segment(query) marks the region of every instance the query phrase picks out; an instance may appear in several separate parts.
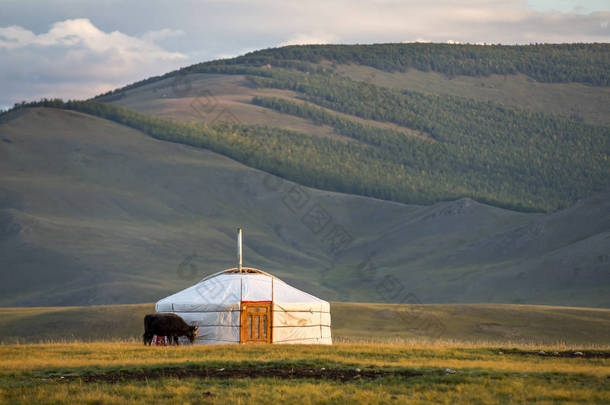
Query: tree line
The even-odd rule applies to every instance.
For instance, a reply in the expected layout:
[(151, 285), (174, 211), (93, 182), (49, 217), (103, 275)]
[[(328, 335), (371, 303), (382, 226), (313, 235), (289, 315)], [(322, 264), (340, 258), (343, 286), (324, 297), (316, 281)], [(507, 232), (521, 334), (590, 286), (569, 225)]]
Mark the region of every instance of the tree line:
[(521, 73), (541, 82), (576, 82), (599, 86), (610, 86), (610, 44), (603, 43), (504, 45), (441, 44), (428, 43), (391, 43), (367, 45), (298, 45), (254, 51), (238, 57), (195, 64), (163, 75), (151, 77), (103, 94), (97, 97), (110, 96), (151, 83), (190, 73), (220, 73), (248, 74), (248, 68), (259, 68), (269, 65), (304, 72), (333, 74), (333, 65), (321, 65), (322, 60), (336, 64), (359, 64), (387, 71), (405, 71), (412, 69), (442, 73), (450, 77), (461, 75), (474, 76), (505, 75)]
[(524, 74), (540, 82), (577, 82), (607, 87), (610, 83), (610, 44), (602, 43), (507, 45), (440, 44), (430, 43), (391, 43), (389, 44), (357, 45), (295, 45), (252, 52), (236, 58), (205, 63), (199, 66), (214, 65), (244, 65), (259, 66), (270, 64), (281, 67), (290, 62), (301, 65), (301, 70), (306, 69), (305, 62), (318, 64), (322, 61), (328, 61), (339, 64), (357, 64), (369, 66), (386, 71), (406, 71), (410, 69), (439, 72), (451, 77), (457, 75), (480, 76), (488, 76), (492, 74)]

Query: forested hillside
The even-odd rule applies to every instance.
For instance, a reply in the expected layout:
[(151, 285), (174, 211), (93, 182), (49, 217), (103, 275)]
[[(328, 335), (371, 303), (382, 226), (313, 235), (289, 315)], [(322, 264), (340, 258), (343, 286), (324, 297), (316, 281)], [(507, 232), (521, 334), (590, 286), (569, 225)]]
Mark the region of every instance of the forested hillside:
[[(428, 44), (384, 44), (380, 45), (293, 46), (254, 52), (240, 57), (199, 64), (131, 85), (96, 98), (101, 103), (48, 101), (20, 105), (66, 108), (97, 115), (141, 130), (158, 138), (211, 149), (251, 166), (312, 187), (408, 203), (425, 204), (467, 197), (496, 206), (522, 211), (551, 211), (567, 207), (582, 199), (610, 189), (610, 127), (590, 124), (577, 117), (554, 115), (513, 106), (442, 94), (431, 94), (382, 86), (336, 73), (335, 64), (361, 64), (385, 70), (403, 71), (409, 69), (432, 70), (448, 75), (525, 74), (540, 82), (580, 82), (592, 86), (608, 86), (610, 47), (606, 44), (491, 46)], [(152, 96), (165, 101), (185, 99), (182, 109), (189, 109), (202, 97), (208, 102), (215, 97), (207, 88), (191, 88), (190, 79), (208, 77), (243, 77), (244, 84), (230, 92), (255, 92), (253, 97), (244, 96), (230, 108), (239, 108), (246, 103), (282, 116), (278, 122), (249, 120), (249, 115), (227, 123), (158, 118), (146, 108), (139, 113), (116, 106), (142, 99), (139, 92), (154, 85)], [(281, 124), (292, 117), (331, 130), (328, 137), (313, 136), (304, 125), (301, 130)], [(281, 97), (260, 96), (266, 89)]]
[(255, 104), (331, 126), (338, 134), (360, 141), (356, 143), (316, 137), (275, 127), (248, 125), (202, 125), (164, 120), (104, 103), (47, 101), (28, 105), (67, 108), (97, 115), (144, 131), (158, 138), (210, 149), (252, 166), (308, 186), (408, 203), (429, 204), (437, 201), (469, 197), (494, 205), (524, 211), (549, 211), (568, 206), (577, 200), (608, 189), (610, 183), (608, 155), (610, 151), (610, 130), (576, 121), (451, 97), (428, 96), (409, 92), (395, 92), (370, 85), (363, 86), (347, 80), (334, 80), (324, 76), (309, 75), (301, 82), (290, 72), (269, 79), (251, 78), (258, 85), (292, 89), (303, 94), (308, 101), (338, 111), (369, 119), (387, 120), (421, 132), (429, 136), (409, 136), (395, 130), (375, 128), (341, 117), (309, 104), (274, 98), (253, 98)]

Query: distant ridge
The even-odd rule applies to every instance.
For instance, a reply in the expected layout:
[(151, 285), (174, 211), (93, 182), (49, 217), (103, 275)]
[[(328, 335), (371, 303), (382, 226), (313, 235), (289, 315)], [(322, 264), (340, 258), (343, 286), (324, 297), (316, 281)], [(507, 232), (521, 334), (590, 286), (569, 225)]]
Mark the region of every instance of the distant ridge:
[(510, 74), (523, 73), (538, 81), (549, 82), (579, 82), (593, 85), (608, 86), (610, 82), (609, 68), (610, 62), (610, 43), (543, 44), (523, 45), (490, 45), (423, 43), (388, 43), (386, 44), (354, 45), (294, 45), (254, 51), (238, 57), (199, 63), (181, 69), (133, 83), (115, 91), (123, 91), (180, 74), (204, 71), (215, 65), (242, 65), (258, 67), (273, 63), (279, 66), (303, 70), (311, 70), (313, 63), (328, 61), (340, 64), (352, 63), (364, 65), (387, 71), (405, 71), (409, 69), (438, 72), (449, 75), (487, 76), (491, 74)]

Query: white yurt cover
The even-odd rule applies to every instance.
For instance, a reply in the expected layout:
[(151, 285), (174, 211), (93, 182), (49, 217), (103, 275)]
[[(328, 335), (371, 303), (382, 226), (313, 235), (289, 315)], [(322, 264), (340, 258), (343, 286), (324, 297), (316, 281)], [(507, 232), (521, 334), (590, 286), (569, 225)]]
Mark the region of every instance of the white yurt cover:
[(329, 303), (293, 287), (273, 276), (260, 270), (248, 268), (240, 273), (233, 269), (227, 270), (205, 278), (196, 284), (161, 300), (156, 303), (156, 311), (174, 313), (180, 316), (190, 325), (199, 326), (195, 344), (217, 344), (240, 343), (241, 302), (261, 302), (270, 301), (272, 310), (272, 343), (325, 344), (332, 344), (330, 308)]

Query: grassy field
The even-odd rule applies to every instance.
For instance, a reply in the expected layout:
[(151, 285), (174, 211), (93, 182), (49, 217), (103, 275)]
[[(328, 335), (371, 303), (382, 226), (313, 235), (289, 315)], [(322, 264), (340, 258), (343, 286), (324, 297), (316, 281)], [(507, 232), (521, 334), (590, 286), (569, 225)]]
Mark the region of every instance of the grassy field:
[(88, 343), (0, 346), (0, 401), (7, 403), (93, 403), (97, 404), (194, 403), (353, 403), (372, 404), (395, 403), (565, 403), (607, 403), (610, 399), (610, 389), (607, 382), (610, 375), (610, 350), (581, 351), (582, 355), (572, 349), (545, 347), (543, 352), (511, 348), (437, 344), (381, 345), (336, 344), (332, 346), (226, 346), (204, 347), (145, 347), (137, 343), (101, 343)]
[(407, 305), (351, 303), (331, 303), (334, 345), (330, 346), (300, 345), (242, 345), (149, 347), (140, 342), (143, 315), (154, 310), (151, 304), (81, 307), (25, 308), (0, 308), (0, 373), (0, 403), (15, 404), (42, 403), (122, 404), (269, 403), (333, 404), (440, 403), (452, 404), (500, 403), (504, 404), (545, 403), (608, 403), (610, 399), (610, 310), (522, 305)]

